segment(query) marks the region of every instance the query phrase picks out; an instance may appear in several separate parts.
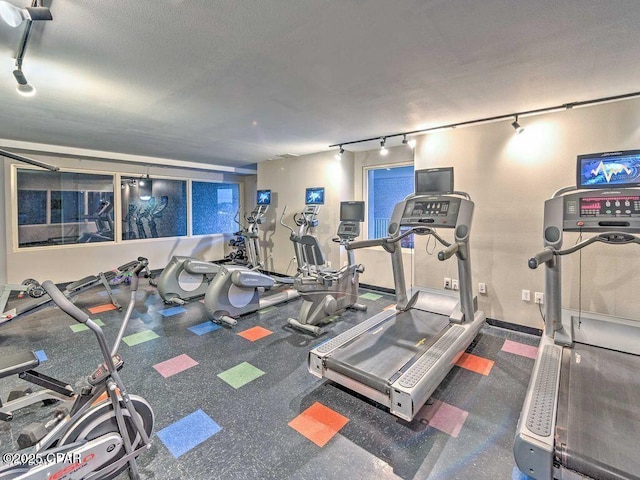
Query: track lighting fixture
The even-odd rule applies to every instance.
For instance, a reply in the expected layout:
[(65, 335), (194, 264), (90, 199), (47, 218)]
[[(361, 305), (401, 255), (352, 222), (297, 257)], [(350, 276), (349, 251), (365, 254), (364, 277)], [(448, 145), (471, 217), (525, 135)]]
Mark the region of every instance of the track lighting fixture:
[(382, 139), (380, 143), (381, 146), (380, 151), (380, 155), (385, 156), (388, 154), (388, 151), (386, 147), (386, 137), (382, 137)]
[(340, 145), (340, 147), (339, 152), (335, 155), (335, 159), (337, 160), (341, 160), (344, 152), (345, 151), (342, 147), (342, 145)]
[(16, 27), (25, 21), (27, 22), (18, 50), (15, 63), (16, 69), (12, 72), (18, 84), (16, 90), (20, 95), (29, 97), (35, 95), (36, 90), (27, 80), (22, 70), (22, 65), (33, 22), (36, 21), (49, 21), (53, 19), (49, 8), (43, 7), (40, 3), (41, 0), (33, 0), (31, 7), (21, 8), (17, 7), (6, 1), (0, 0), (0, 18), (12, 27)]
[(521, 134), (524, 130), (524, 129), (518, 122), (518, 115), (516, 115), (515, 118), (514, 122), (512, 122), (512, 126), (516, 131), (517, 134)]
[(409, 148), (414, 149), (416, 145), (416, 141), (415, 138), (408, 139), (406, 134), (403, 134), (403, 138), (402, 143), (405, 145), (409, 146)]
[(578, 107), (588, 106), (640, 97), (640, 91), (634, 92), (612, 96), (566, 103), (559, 105), (512, 113), (474, 119), (451, 124), (441, 125), (399, 133), (390, 134), (383, 137), (377, 136), (350, 141), (344, 141), (339, 144), (333, 144), (328, 146), (331, 148), (347, 145), (376, 141), (382, 139), (381, 146), (381, 154), (385, 156), (386, 148), (384, 146), (386, 138), (402, 136), (404, 137), (403, 143), (415, 148), (415, 139), (407, 139), (408, 135), (429, 133), (446, 129), (454, 129), (458, 127), (484, 124), (513, 119), (515, 116), (515, 121), (511, 123), (517, 133), (521, 133), (525, 130), (518, 122), (518, 116), (523, 115), (530, 116), (572, 109)]

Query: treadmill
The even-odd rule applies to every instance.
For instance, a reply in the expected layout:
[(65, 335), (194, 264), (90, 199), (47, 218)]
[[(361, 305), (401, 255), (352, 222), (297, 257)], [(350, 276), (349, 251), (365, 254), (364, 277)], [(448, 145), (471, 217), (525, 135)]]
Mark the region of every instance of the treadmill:
[[(637, 450), (640, 439), (640, 325), (638, 321), (594, 313), (561, 309), (561, 257), (576, 252), (594, 243), (615, 245), (640, 244), (640, 198), (640, 150), (582, 155), (578, 157), (577, 186), (561, 189), (545, 202), (543, 237), (545, 249), (529, 260), (529, 268), (536, 268), (544, 262), (546, 303), (545, 326), (515, 437), (514, 452), (516, 463), (523, 473), (536, 479), (566, 479), (589, 478), (601, 480), (640, 479), (640, 455)], [(591, 232), (596, 234), (563, 250), (563, 232)]]
[[(395, 309), (384, 311), (363, 322), (315, 348), (308, 354), (308, 370), (317, 377), (329, 379), (388, 407), (391, 413), (408, 421), (412, 420), (475, 337), (485, 321), (485, 314), (478, 310), (472, 291), (471, 266), (469, 256), (469, 240), (474, 204), (466, 193), (453, 191), (453, 168), (435, 168), (415, 172), (416, 191), (395, 206), (389, 225), (389, 237), (353, 242), (345, 248), (349, 250), (373, 246), (382, 246), (391, 256), (397, 304)], [(458, 265), (460, 292), (459, 299), (438, 291), (417, 290), (409, 297), (405, 284), (400, 241), (411, 234), (430, 235), (447, 248), (438, 253), (438, 259), (443, 261), (455, 255)], [(436, 232), (436, 228), (454, 230), (454, 243), (449, 243)]]

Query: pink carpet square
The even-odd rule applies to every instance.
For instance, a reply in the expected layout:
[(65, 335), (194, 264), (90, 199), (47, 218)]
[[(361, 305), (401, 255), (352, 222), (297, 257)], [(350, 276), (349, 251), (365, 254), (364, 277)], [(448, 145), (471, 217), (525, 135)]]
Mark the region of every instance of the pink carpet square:
[(530, 358), (535, 359), (537, 355), (538, 347), (532, 346), (509, 340), (505, 340), (505, 341), (501, 350), (510, 353)]
[(433, 404), (423, 406), (416, 416), (417, 420), (426, 420), (429, 425), (455, 438), (460, 432), (469, 414), (470, 413), (454, 406), (435, 399)]
[(153, 368), (161, 374), (165, 378), (179, 373), (199, 364), (199, 363), (191, 358), (186, 353), (154, 365)]

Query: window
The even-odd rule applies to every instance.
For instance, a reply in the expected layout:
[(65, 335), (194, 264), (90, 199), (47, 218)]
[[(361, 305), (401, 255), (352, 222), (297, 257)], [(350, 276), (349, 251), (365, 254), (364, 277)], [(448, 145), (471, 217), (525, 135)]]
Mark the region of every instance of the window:
[(239, 184), (200, 182), (192, 181), (192, 211), (193, 235), (201, 235), (221, 233), (231, 233), (238, 230), (238, 225), (234, 220), (239, 208)]
[[(368, 239), (387, 237), (389, 222), (395, 205), (408, 195), (414, 192), (414, 166), (400, 166), (398, 167), (386, 167), (367, 170), (367, 186), (368, 196), (367, 200), (368, 218)], [(413, 240), (410, 236), (403, 240), (401, 245), (404, 247), (413, 248)]]
[(122, 177), (121, 182), (123, 228), (122, 240), (186, 236), (187, 232), (187, 218), (186, 181), (182, 180), (156, 179), (151, 178), (151, 197), (143, 201), (140, 196), (140, 178)]
[(101, 218), (96, 217), (93, 207), (95, 196), (113, 201), (113, 176), (66, 172), (54, 172), (25, 169), (17, 169), (17, 180), (18, 240), (21, 247), (113, 241), (113, 221), (112, 202), (109, 208), (105, 208)]

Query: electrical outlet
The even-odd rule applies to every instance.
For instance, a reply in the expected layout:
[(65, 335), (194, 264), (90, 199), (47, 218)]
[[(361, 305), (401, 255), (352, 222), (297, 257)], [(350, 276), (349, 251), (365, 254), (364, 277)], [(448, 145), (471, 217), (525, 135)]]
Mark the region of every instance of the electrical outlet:
[(522, 300), (528, 302), (531, 300), (530, 293), (531, 293), (530, 290), (522, 290)]
[(481, 281), (478, 285), (478, 292), (481, 294), (486, 294), (487, 292), (486, 288), (486, 284), (482, 282)]
[(538, 304), (543, 304), (544, 302), (544, 294), (541, 292), (535, 292), (535, 303)]
[(445, 277), (444, 280), (444, 289), (451, 289), (451, 278)]
[(452, 279), (451, 285), (453, 290), (455, 290), (455, 291), (459, 290), (459, 286), (458, 279)]

